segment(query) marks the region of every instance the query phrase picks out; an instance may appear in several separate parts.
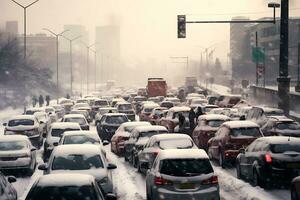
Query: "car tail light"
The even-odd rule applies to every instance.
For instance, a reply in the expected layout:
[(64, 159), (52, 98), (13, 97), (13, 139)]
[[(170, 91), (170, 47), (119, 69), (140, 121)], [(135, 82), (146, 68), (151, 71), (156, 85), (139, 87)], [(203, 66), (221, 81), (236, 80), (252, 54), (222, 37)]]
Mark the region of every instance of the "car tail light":
[(272, 163), (272, 158), (270, 154), (268, 152), (265, 156), (265, 159), (267, 163)]
[(154, 181), (155, 185), (172, 185), (173, 183), (171, 181), (164, 179), (161, 177), (155, 177)]
[(153, 152), (153, 156), (156, 158), (158, 154), (158, 152)]
[(216, 176), (212, 176), (211, 178), (204, 180), (203, 180), (201, 184), (204, 185), (211, 185), (218, 184), (218, 177)]

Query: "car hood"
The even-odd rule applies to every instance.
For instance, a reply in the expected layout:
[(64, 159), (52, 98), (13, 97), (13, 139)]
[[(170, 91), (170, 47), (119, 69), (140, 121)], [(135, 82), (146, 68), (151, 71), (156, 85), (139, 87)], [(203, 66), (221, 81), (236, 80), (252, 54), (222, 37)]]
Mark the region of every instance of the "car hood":
[(100, 180), (106, 177), (108, 177), (108, 173), (109, 173), (107, 169), (103, 168), (98, 169), (82, 170), (57, 170), (51, 171), (51, 174), (64, 173), (72, 173), (85, 174), (93, 176), (97, 179), (95, 180)]
[(25, 150), (21, 150), (5, 151), (0, 151), (0, 157), (16, 157), (26, 155), (30, 155), (30, 151), (27, 149), (23, 149)]
[(7, 125), (6, 130), (11, 131), (22, 131), (31, 130), (37, 128), (37, 127), (33, 125), (34, 126), (29, 126), (19, 125), (21, 126), (8, 127)]

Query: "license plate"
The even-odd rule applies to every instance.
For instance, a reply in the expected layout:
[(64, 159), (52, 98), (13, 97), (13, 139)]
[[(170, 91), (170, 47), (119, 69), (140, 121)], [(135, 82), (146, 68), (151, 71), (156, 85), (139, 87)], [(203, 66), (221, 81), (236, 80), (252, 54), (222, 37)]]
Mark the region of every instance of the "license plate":
[(299, 168), (300, 170), (300, 163), (288, 163), (287, 166), (287, 168)]
[(182, 189), (195, 189), (195, 184), (191, 183), (183, 183), (179, 185), (179, 188)]

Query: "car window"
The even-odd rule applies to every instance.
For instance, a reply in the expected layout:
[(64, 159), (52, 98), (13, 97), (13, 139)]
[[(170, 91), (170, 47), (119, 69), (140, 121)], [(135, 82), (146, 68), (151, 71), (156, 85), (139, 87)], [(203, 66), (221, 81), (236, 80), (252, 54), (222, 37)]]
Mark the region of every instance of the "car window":
[(300, 128), (299, 124), (295, 122), (280, 122), (282, 123), (277, 123), (276, 126), (277, 129), (282, 130), (299, 130)]
[(213, 169), (208, 159), (166, 159), (161, 161), (161, 165), (160, 172), (162, 174), (173, 176), (181, 177), (185, 177), (198, 176), (204, 174), (208, 174), (213, 172)]
[(17, 126), (23, 125), (24, 126), (30, 126), (34, 125), (34, 121), (30, 119), (13, 119), (15, 120), (11, 120), (8, 122), (8, 126), (12, 127)]
[(5, 142), (0, 142), (0, 151), (9, 151), (22, 150), (27, 148), (28, 146), (27, 142), (23, 141), (7, 141)]
[(61, 137), (64, 132), (69, 131), (76, 131), (81, 129), (72, 129), (68, 128), (66, 129), (52, 128), (51, 131), (51, 136), (56, 137)]
[(83, 125), (87, 124), (86, 121), (86, 119), (84, 118), (74, 118), (76, 117), (72, 118), (71, 117), (69, 118), (65, 118), (64, 122), (72, 122), (77, 123), (81, 125)]
[(145, 137), (149, 137), (149, 138), (153, 136), (154, 135), (160, 134), (163, 133), (167, 133), (167, 131), (163, 130), (159, 131), (152, 131), (140, 132), (139, 134), (139, 138)]
[(259, 128), (255, 127), (249, 127), (247, 128), (235, 128), (230, 131), (230, 136), (233, 137), (237, 138), (240, 137), (260, 137), (261, 135)]
[(291, 152), (295, 152), (300, 153), (300, 143), (293, 143), (291, 144), (288, 143), (284, 144), (274, 144), (270, 145), (270, 150), (274, 153), (278, 153)]
[(83, 135), (75, 135), (71, 136), (65, 136), (64, 139), (63, 144), (100, 144), (98, 143), (100, 142), (95, 139), (94, 138)]
[(124, 116), (110, 116), (106, 118), (105, 122), (108, 124), (121, 124), (127, 121), (127, 118)]
[(216, 128), (216, 127), (220, 127), (220, 125), (224, 123), (224, 120), (210, 120), (206, 122), (208, 123), (207, 124), (208, 126)]

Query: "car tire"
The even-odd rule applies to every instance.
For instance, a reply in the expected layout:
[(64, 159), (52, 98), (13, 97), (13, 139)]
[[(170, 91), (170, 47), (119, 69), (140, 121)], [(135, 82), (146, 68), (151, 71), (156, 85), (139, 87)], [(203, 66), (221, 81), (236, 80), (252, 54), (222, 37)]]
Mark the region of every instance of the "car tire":
[(146, 200), (152, 200), (152, 197), (150, 196), (152, 196), (150, 192), (149, 191), (148, 187), (146, 185)]
[(243, 179), (243, 177), (241, 171), (240, 163), (237, 161), (236, 166), (236, 171), (238, 180), (239, 179)]

